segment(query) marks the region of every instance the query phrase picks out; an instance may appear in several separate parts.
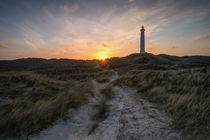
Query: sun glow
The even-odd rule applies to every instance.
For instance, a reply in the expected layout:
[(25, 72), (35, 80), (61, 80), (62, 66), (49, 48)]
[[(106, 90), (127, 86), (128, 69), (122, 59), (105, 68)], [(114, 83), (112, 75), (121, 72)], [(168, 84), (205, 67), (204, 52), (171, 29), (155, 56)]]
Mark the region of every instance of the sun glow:
[(101, 60), (105, 60), (107, 58), (105, 56), (101, 56), (100, 59)]
[(109, 52), (108, 50), (104, 50), (96, 53), (95, 54), (96, 59), (103, 60), (105, 60), (110, 57)]

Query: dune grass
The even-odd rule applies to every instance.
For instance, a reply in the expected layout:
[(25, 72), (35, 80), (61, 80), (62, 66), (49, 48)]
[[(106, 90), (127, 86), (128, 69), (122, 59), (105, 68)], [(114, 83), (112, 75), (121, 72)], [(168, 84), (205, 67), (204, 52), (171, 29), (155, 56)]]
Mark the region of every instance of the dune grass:
[(100, 94), (104, 94), (103, 95), (106, 99), (110, 99), (113, 95), (114, 94), (112, 85), (109, 85), (107, 86), (100, 91), (102, 93)]
[(68, 68), (70, 69), (62, 70), (64, 69), (58, 70), (48, 70), (36, 71), (36, 73), (44, 75), (53, 79), (64, 81), (72, 80), (83, 81), (95, 79), (100, 83), (109, 81), (108, 79), (113, 73), (113, 71), (109, 69), (95, 68)]
[(113, 75), (114, 71), (112, 70), (103, 70), (102, 72), (98, 73), (99, 74), (95, 77), (97, 82), (101, 83), (105, 83), (110, 81), (110, 76)]
[(111, 80), (107, 77), (100, 77), (96, 78), (96, 81), (100, 83), (105, 83), (110, 81)]
[[(53, 124), (57, 120), (60, 118), (64, 119), (68, 119), (68, 110), (71, 108), (76, 108), (88, 102), (88, 97), (92, 95), (92, 85), (90, 81), (79, 82), (74, 80), (64, 81), (55, 80), (45, 76), (32, 73), (28, 72), (22, 72), (18, 73), (5, 73), (0, 75), (0, 80), (1, 82), (0, 87), (5, 91), (1, 93), (1, 97), (4, 96), (12, 100), (8, 102), (0, 102), (0, 137), (15, 137), (26, 138), (37, 133)], [(31, 90), (25, 90), (29, 88)]]
[(104, 96), (98, 103), (94, 105), (97, 109), (97, 112), (91, 116), (91, 118), (93, 121), (92, 125), (91, 123), (91, 128), (88, 133), (89, 134), (90, 134), (97, 128), (100, 123), (101, 122), (106, 119), (107, 115), (106, 117), (106, 112), (107, 112), (109, 107), (106, 102), (107, 102), (107, 100)]
[(210, 100), (210, 68), (204, 67), (205, 68), (200, 68), (180, 70), (160, 71), (142, 71), (137, 74), (129, 74), (121, 76), (115, 83), (117, 85), (133, 87), (137, 89), (140, 96), (145, 98), (152, 102), (156, 103), (160, 109), (162, 109), (170, 113), (170, 114), (173, 119), (173, 126), (181, 131), (182, 135), (185, 139), (208, 139), (210, 136), (210, 118), (209, 116), (210, 112), (209, 108)]
[(96, 104), (94, 105), (97, 109), (97, 112), (91, 116), (91, 118), (93, 121), (92, 126), (91, 124), (91, 129), (89, 130), (89, 134), (90, 134), (97, 128), (100, 123), (101, 122), (107, 118), (106, 114), (109, 108), (109, 105), (107, 103), (108, 99), (109, 99), (113, 96), (114, 92), (113, 91), (113, 87), (110, 85), (108, 85), (108, 86), (104, 88), (100, 91), (103, 96), (101, 100)]
[[(121, 58), (113, 58), (103, 63), (98, 62), (100, 67), (95, 66), (95, 62), (88, 61), (60, 60), (27, 59), (17, 60), (13, 62), (9, 62), (1, 63), (0, 74), (0, 137), (17, 137), (26, 138), (37, 133), (53, 124), (58, 118), (68, 119), (68, 112), (69, 108), (76, 108), (88, 102), (88, 97), (93, 95), (92, 86), (90, 80), (95, 79), (99, 82), (109, 82), (108, 78), (113, 74), (113, 70), (117, 70), (121, 77), (115, 81), (115, 85), (126, 86), (132, 87), (137, 89), (139, 93), (138, 95), (149, 100), (157, 104), (159, 108), (164, 110), (170, 113), (173, 119), (173, 126), (181, 131), (184, 139), (207, 139), (210, 137), (209, 110), (210, 99), (209, 95), (210, 87), (210, 68), (206, 67), (202, 68), (201, 66), (209, 65), (209, 57), (185, 57), (181, 58), (163, 55), (155, 56), (151, 54), (142, 55), (134, 54), (129, 56)], [(100, 102), (96, 104), (97, 112), (92, 118), (95, 120), (91, 132), (98, 127), (98, 124), (106, 118), (106, 113), (108, 110), (107, 100), (112, 97), (112, 86), (101, 90), (103, 97)], [(17, 70), (20, 72), (11, 72)]]

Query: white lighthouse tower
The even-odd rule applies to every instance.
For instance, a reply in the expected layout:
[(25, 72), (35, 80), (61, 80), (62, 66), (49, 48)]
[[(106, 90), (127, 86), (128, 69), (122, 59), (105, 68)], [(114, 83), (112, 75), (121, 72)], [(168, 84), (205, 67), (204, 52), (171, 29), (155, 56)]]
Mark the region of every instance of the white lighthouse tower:
[(145, 53), (145, 39), (144, 32), (145, 30), (143, 25), (141, 29), (140, 32), (141, 30), (140, 37), (140, 53)]

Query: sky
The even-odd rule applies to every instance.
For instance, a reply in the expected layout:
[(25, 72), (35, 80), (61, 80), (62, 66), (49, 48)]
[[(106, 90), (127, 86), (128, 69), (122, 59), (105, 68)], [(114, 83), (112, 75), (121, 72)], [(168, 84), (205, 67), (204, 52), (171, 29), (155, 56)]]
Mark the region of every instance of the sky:
[(181, 56), (198, 55), (206, 55), (210, 56), (210, 0), (0, 0), (0, 60), (7, 60), (32, 57), (39, 58), (48, 58), (91, 59), (126, 56), (133, 53), (139, 53), (140, 49), (140, 31), (142, 24), (145, 28), (145, 40), (146, 52), (156, 54), (165, 54)]

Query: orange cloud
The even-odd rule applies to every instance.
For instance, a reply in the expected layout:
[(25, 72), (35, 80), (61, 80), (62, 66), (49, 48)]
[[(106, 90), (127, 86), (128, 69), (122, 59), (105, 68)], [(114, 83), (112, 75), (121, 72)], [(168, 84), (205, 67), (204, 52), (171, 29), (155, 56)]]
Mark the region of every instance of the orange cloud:
[(60, 8), (63, 8), (64, 11), (68, 11), (69, 9), (70, 8), (66, 5), (64, 5)]
[(79, 5), (78, 4), (75, 4), (71, 5), (61, 5), (60, 8), (64, 10), (66, 12), (74, 12), (78, 10), (79, 9)]
[(77, 11), (79, 9), (79, 5), (78, 4), (74, 4), (72, 8), (73, 8), (74, 11)]
[(171, 49), (176, 49), (178, 47), (174, 46), (170, 46)]
[(7, 48), (9, 47), (0, 42), (0, 48)]
[(29, 35), (28, 40), (33, 41), (34, 41), (34, 38), (30, 36)]
[(210, 34), (206, 34), (208, 35), (204, 35), (197, 38), (196, 40), (201, 40), (210, 39)]
[(102, 46), (105, 47), (109, 47), (107, 44), (103, 43), (102, 42)]

